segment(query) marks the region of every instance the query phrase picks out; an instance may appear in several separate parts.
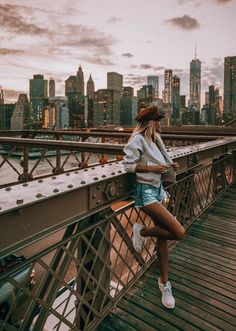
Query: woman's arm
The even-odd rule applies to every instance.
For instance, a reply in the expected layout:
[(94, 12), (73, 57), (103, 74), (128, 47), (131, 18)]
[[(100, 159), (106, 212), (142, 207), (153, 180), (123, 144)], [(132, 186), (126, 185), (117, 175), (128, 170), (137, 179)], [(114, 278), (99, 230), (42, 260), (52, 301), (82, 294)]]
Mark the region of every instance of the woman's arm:
[(170, 166), (168, 165), (141, 165), (137, 164), (135, 168), (135, 172), (139, 173), (146, 172), (153, 172), (159, 174), (165, 173)]

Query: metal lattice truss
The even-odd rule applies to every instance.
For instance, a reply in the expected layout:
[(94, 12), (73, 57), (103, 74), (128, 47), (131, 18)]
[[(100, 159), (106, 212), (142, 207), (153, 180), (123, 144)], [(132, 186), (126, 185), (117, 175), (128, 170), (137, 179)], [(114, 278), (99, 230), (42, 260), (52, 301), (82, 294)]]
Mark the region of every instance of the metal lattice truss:
[[(153, 261), (156, 257), (155, 250), (155, 238), (149, 238), (140, 254), (134, 250), (132, 242), (132, 225), (136, 222), (148, 227), (152, 224), (152, 220), (134, 206), (131, 195), (129, 200), (122, 201), (118, 199), (107, 207), (87, 217), (80, 218), (65, 227), (53, 232), (45, 237), (39, 235), (37, 240), (32, 241), (27, 247), (23, 247), (17, 252), (26, 256), (26, 260), (17, 265), (5, 274), (1, 274), (0, 279), (1, 284), (11, 284), (15, 298), (0, 318), (0, 330), (13, 331), (19, 330), (26, 331), (55, 330), (59, 331), (74, 330), (94, 330), (104, 316), (115, 307), (116, 303), (129, 288)], [(235, 177), (235, 161), (232, 155), (227, 155), (212, 163), (194, 170), (175, 184), (167, 188), (169, 195), (168, 208), (185, 227), (200, 216), (213, 202), (221, 196), (232, 183)], [(24, 284), (16, 278), (16, 274), (28, 268), (30, 271), (35, 270), (36, 284), (32, 290), (28, 282)], [(18, 305), (16, 299), (20, 294), (25, 297), (23, 304)]]

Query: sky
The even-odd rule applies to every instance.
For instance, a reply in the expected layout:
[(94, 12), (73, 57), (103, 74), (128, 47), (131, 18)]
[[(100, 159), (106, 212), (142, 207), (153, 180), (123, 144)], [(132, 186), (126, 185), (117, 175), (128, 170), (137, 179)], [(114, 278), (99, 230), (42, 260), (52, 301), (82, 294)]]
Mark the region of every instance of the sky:
[(95, 86), (95, 90), (107, 87), (107, 72), (113, 71), (123, 75), (124, 85), (130, 85), (134, 87), (135, 91), (145, 85), (147, 75), (158, 75), (160, 79), (160, 93), (163, 88), (163, 75), (165, 69), (172, 69), (174, 74), (180, 77), (181, 83), (181, 94), (189, 95), (189, 73), (190, 61), (195, 57), (195, 47), (202, 66), (202, 97), (210, 84), (218, 86), (222, 95), (224, 56), (236, 56), (236, 0), (93, 0), (59, 0), (55, 1), (43, 0), (0, 0), (0, 83), (5, 93), (5, 102), (11, 102), (16, 101), (19, 93), (29, 93), (29, 80), (36, 74), (43, 74), (46, 80), (53, 76), (56, 83), (56, 95), (64, 95), (64, 82), (71, 75), (75, 75), (80, 64), (84, 73), (85, 85), (91, 73)]

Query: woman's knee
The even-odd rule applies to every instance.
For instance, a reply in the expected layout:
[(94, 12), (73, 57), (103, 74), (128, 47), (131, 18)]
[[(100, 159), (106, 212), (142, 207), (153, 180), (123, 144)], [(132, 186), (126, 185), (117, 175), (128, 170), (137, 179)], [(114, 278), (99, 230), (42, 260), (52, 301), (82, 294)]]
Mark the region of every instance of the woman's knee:
[(183, 226), (180, 226), (175, 232), (175, 240), (180, 240), (184, 238), (185, 234), (185, 230)]

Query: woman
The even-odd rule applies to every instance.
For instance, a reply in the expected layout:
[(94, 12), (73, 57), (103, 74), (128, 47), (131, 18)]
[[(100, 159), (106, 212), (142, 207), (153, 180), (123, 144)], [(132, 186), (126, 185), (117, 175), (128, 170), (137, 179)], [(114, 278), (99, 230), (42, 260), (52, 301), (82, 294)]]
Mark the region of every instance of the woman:
[(137, 183), (135, 193), (135, 206), (141, 208), (142, 211), (151, 217), (154, 223), (153, 227), (146, 228), (136, 222), (133, 227), (133, 244), (136, 251), (141, 252), (143, 244), (148, 236), (157, 237), (157, 249), (160, 271), (160, 276), (158, 280), (158, 285), (162, 295), (162, 302), (165, 307), (174, 309), (175, 304), (175, 300), (173, 296), (170, 281), (168, 281), (168, 240), (179, 240), (184, 237), (185, 231), (183, 227), (169, 211), (164, 207), (163, 202), (168, 197), (163, 188), (161, 180), (161, 175), (167, 173), (173, 174), (179, 167), (178, 163), (173, 163), (167, 153), (164, 145), (160, 136), (161, 128), (160, 120), (165, 117), (158, 111), (157, 106), (151, 106), (140, 111), (136, 118), (138, 123), (124, 149), (124, 166), (126, 171), (135, 173)]

